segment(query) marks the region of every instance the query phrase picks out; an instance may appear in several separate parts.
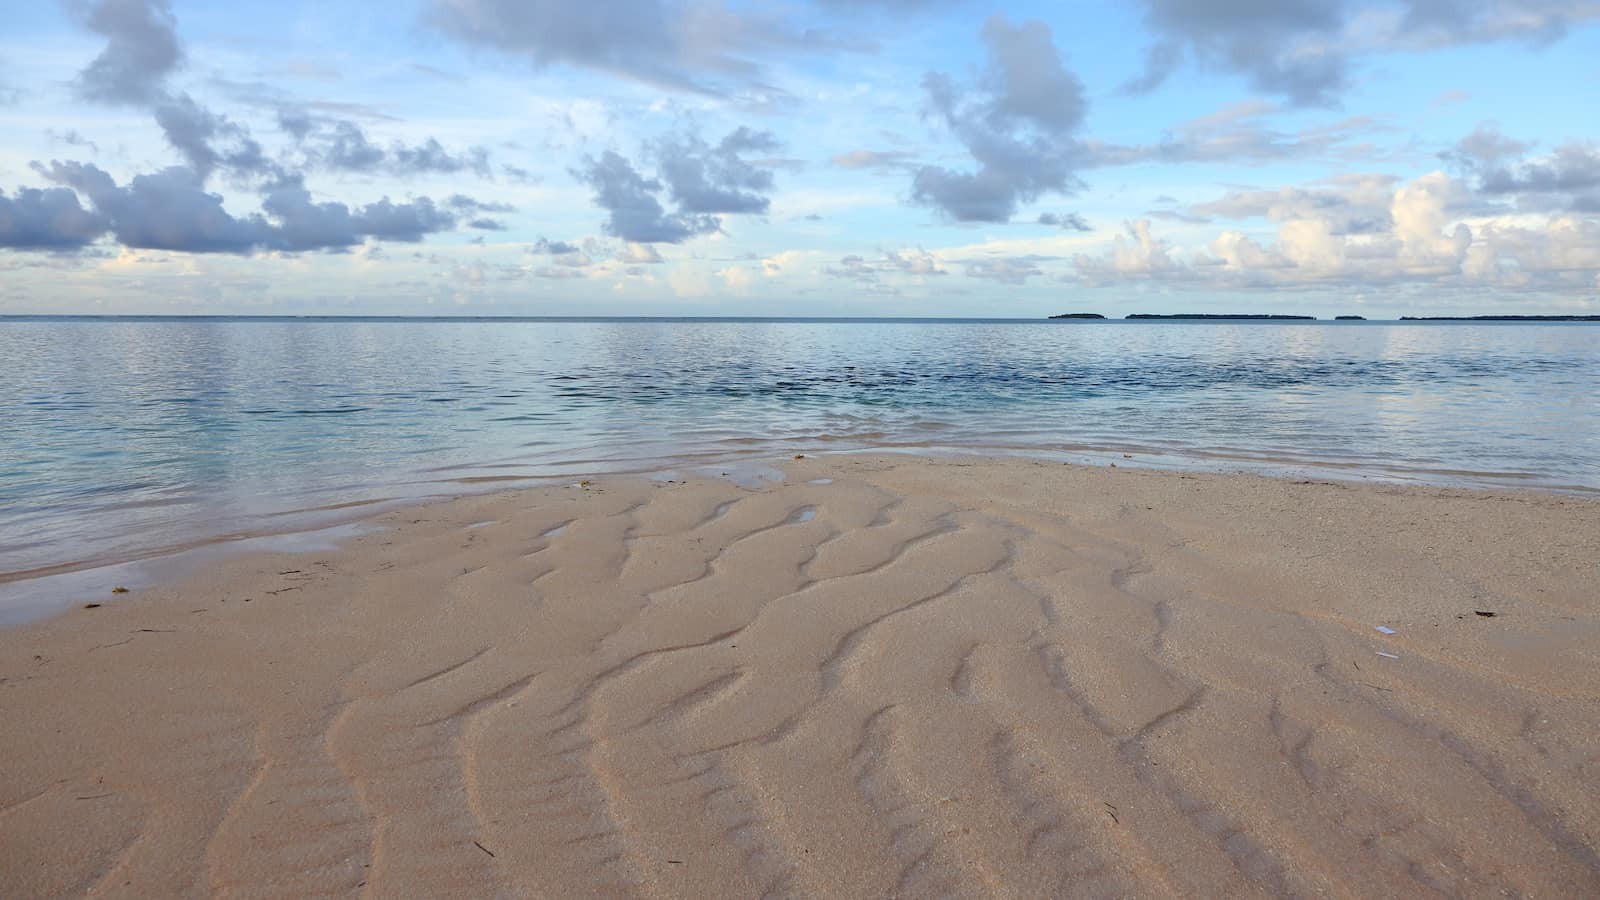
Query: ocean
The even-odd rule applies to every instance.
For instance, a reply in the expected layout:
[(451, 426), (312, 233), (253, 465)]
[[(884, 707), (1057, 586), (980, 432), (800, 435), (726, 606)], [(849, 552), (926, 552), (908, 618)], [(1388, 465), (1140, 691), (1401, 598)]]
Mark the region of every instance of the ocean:
[(666, 320), (122, 319), (0, 318), (0, 574), (42, 573), (155, 556), (225, 537), (284, 532), (343, 521), (375, 505), (515, 485), (521, 479), (717, 468), (793, 454), (889, 448), (917, 452), (984, 451), (1099, 464), (1176, 466), (1419, 483), (1600, 492), (1600, 325), (1346, 322), (1284, 323), (943, 320)]

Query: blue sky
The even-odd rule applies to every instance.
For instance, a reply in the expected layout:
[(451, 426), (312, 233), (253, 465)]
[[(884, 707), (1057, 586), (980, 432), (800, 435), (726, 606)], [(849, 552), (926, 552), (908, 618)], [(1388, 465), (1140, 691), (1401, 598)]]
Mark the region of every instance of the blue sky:
[(488, 314), (1037, 316), (1062, 311), (1277, 311), (1316, 314), (1600, 313), (1600, 159), (1593, 97), (1600, 94), (1600, 3), (1583, 0), (1362, 2), (1357, 0), (977, 4), (946, 0), (732, 2), (653, 0), (416, 0), (394, 3), (71, 0), (8, 11), (0, 64), (0, 313)]

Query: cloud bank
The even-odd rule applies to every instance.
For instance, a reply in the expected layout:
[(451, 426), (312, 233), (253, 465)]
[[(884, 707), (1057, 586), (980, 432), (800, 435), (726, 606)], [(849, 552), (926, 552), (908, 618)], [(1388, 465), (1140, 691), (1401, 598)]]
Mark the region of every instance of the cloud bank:
[[(0, 248), (60, 252), (80, 250), (107, 236), (123, 247), (205, 253), (341, 251), (369, 240), (411, 242), (464, 225), (477, 230), (501, 230), (504, 224), (484, 213), (513, 211), (507, 204), (483, 204), (460, 194), (441, 205), (424, 196), (397, 203), (387, 197), (355, 208), (339, 201), (314, 201), (304, 179), (310, 170), (385, 172), (398, 176), (469, 171), (487, 178), (490, 174), (487, 151), (479, 148), (454, 156), (433, 138), (412, 147), (398, 142), (380, 150), (355, 123), (285, 112), (279, 122), (302, 149), (300, 157), (271, 157), (246, 127), (169, 86), (172, 77), (187, 60), (169, 0), (72, 0), (68, 7), (85, 28), (106, 40), (103, 50), (78, 73), (72, 87), (91, 103), (145, 109), (184, 164), (134, 176), (122, 185), (97, 165), (76, 160), (34, 164), (35, 171), (58, 188), (21, 188), (11, 197), (0, 192)], [(222, 196), (207, 189), (208, 181), (220, 172), (253, 189), (260, 198), (260, 211), (237, 216), (225, 210)], [(69, 144), (94, 146), (81, 138)]]
[[(290, 180), (274, 186), (262, 197), (262, 212), (236, 217), (225, 210), (221, 196), (205, 191), (203, 179), (191, 169), (179, 166), (132, 178), (126, 185), (118, 185), (111, 175), (91, 164), (53, 162), (39, 173), (63, 187), (50, 192), (67, 228), (56, 226), (56, 233), (78, 234), (90, 240), (108, 232), (124, 247), (202, 253), (246, 254), (264, 250), (291, 252), (347, 249), (369, 238), (410, 243), (455, 226), (456, 216), (425, 198), (397, 204), (386, 198), (356, 209), (334, 202), (315, 202), (302, 184)], [(93, 202), (93, 219), (81, 220), (61, 194), (84, 195)], [(90, 235), (88, 221), (99, 229)]]

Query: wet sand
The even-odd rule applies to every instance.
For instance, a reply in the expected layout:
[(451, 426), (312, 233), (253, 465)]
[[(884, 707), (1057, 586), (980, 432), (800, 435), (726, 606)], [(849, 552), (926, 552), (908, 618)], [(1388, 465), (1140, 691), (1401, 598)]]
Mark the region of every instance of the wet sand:
[(784, 462), (788, 481), (751, 489), (715, 478), (666, 483), (620, 478), (476, 497), (389, 513), (338, 551), (241, 557), (159, 588), (84, 598), (105, 604), (0, 632), (0, 889), (2, 896), (642, 896), (1600, 896), (1600, 503), (1591, 499), (997, 461), (841, 456)]

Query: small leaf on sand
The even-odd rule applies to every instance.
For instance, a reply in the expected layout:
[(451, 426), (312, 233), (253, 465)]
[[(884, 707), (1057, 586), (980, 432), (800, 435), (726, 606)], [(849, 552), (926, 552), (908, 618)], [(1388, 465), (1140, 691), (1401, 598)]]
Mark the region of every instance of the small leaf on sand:
[(119, 594), (127, 593), (130, 591), (126, 587), (119, 586), (112, 588), (112, 593)]

